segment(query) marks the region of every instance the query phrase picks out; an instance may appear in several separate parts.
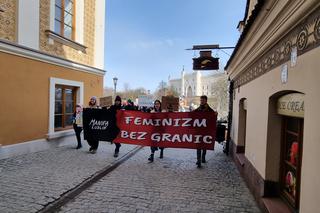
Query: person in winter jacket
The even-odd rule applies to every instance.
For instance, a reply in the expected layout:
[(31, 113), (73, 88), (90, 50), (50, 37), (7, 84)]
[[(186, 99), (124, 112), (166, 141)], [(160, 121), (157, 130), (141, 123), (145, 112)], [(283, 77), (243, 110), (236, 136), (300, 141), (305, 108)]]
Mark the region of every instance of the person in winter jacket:
[[(196, 109), (193, 111), (204, 112), (210, 112), (215, 111), (208, 105), (207, 100), (207, 96), (204, 95), (200, 97), (200, 106)], [(197, 149), (197, 161), (196, 163), (199, 169), (201, 167), (201, 163), (206, 163), (206, 157), (205, 159), (207, 149)]]
[[(122, 108), (122, 101), (120, 96), (116, 96), (114, 103), (115, 104), (111, 106), (110, 109), (114, 114), (115, 116), (117, 111), (117, 110), (121, 110)], [(115, 158), (118, 157), (121, 145), (120, 143), (114, 143), (116, 147), (115, 146), (114, 156)]]
[[(154, 109), (150, 112), (153, 113), (162, 112), (162, 109), (160, 100), (155, 100), (154, 103)], [(158, 147), (151, 146), (150, 149), (151, 147), (151, 153), (148, 159), (150, 163), (154, 161), (154, 154), (156, 150), (158, 150)], [(160, 156), (161, 160), (163, 158), (163, 154), (164, 148), (162, 147), (159, 148), (160, 150)]]
[[(99, 145), (99, 141), (93, 140), (87, 140), (88, 143), (90, 147), (89, 150), (90, 153), (95, 154), (97, 150)], [(97, 98), (96, 96), (92, 96), (90, 99), (88, 106), (88, 108), (100, 108), (97, 103)]]
[(73, 114), (73, 127), (76, 135), (77, 141), (77, 145), (76, 149), (80, 149), (82, 146), (81, 142), (81, 138), (80, 134), (81, 134), (83, 128), (82, 117), (82, 112), (83, 110), (81, 105), (77, 103), (75, 112)]

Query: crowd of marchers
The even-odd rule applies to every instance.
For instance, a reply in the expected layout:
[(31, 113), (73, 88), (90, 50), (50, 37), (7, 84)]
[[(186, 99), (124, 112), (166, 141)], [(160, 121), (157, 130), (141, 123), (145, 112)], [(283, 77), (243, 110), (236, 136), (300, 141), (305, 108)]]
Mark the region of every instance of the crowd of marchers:
[[(149, 113), (171, 112), (174, 110), (170, 107), (163, 109), (160, 100), (154, 100), (154, 107), (141, 107), (135, 106), (133, 102), (129, 99), (126, 105), (122, 105), (122, 100), (120, 96), (116, 96), (113, 105), (109, 108), (112, 113), (116, 114), (117, 110), (137, 110)], [(75, 111), (73, 115), (73, 126), (76, 136), (77, 141), (77, 145), (76, 149), (82, 148), (81, 137), (80, 135), (83, 129), (83, 125), (82, 118), (83, 106), (77, 103)], [(193, 111), (204, 112), (208, 112), (215, 111), (207, 104), (207, 96), (200, 96), (200, 106)], [(200, 168), (202, 163), (206, 163), (206, 149), (197, 149), (197, 158), (196, 165)], [(154, 155), (157, 150), (160, 150), (160, 160), (164, 157), (164, 147), (156, 147), (150, 146), (151, 152), (148, 158), (149, 163), (154, 161)], [(99, 145), (99, 141), (95, 140), (87, 140), (89, 147), (89, 153), (94, 154), (97, 152)], [(87, 108), (101, 108), (97, 102), (97, 97), (94, 96), (90, 98)], [(121, 143), (115, 143), (114, 158), (118, 157), (121, 145)]]

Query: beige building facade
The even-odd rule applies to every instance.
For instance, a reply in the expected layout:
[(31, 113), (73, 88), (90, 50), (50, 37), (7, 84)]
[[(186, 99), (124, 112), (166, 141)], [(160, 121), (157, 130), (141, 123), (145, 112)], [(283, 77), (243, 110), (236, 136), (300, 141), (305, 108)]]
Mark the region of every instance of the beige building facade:
[(240, 172), (246, 180), (259, 204), (267, 212), (297, 212), (308, 213), (319, 212), (320, 182), (319, 178), (320, 172), (319, 166), (320, 158), (318, 151), (320, 147), (320, 138), (318, 122), (320, 118), (318, 107), (320, 103), (319, 95), (320, 87), (320, 59), (320, 2), (316, 0), (300, 1), (252, 1), (248, 0), (246, 12), (244, 19), (239, 25), (242, 33), (234, 51), (226, 66), (226, 70), (230, 78), (233, 88), (230, 100), (232, 101), (232, 124), (230, 134), (230, 150)]
[(102, 96), (103, 92), (104, 64), (104, 34), (105, 0), (99, 0), (8, 0), (0, 0), (0, 94), (3, 102), (0, 107), (1, 114), (0, 121), (3, 125), (0, 131), (0, 158), (5, 158), (10, 156), (44, 149), (54, 146), (58, 146), (67, 142), (74, 142), (72, 123), (72, 114), (77, 103), (86, 106), (91, 96)]

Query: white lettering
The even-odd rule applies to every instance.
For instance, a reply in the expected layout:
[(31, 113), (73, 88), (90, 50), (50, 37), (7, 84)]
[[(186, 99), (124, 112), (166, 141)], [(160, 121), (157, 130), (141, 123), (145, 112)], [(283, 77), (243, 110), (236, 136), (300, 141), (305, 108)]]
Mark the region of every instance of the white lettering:
[(132, 122), (133, 117), (131, 116), (129, 117), (125, 117), (125, 122), (126, 124), (130, 124), (131, 120)]
[(153, 120), (151, 119), (143, 119), (142, 121), (142, 125), (144, 125), (148, 126), (153, 125)]
[[(212, 136), (206, 135), (208, 136), (204, 136), (203, 139), (204, 143), (206, 143), (211, 144), (212, 142)], [(208, 141), (207, 139), (208, 137)]]
[(147, 134), (147, 132), (139, 132), (139, 134), (137, 138), (138, 140), (142, 140), (147, 139), (145, 137)]
[(141, 119), (142, 118), (138, 117), (134, 119), (134, 124), (137, 125), (141, 125)]
[(172, 142), (177, 142), (175, 141), (180, 142), (181, 142), (180, 135), (176, 134), (172, 137)]
[(175, 119), (174, 118), (175, 122), (174, 126), (179, 126), (179, 121), (182, 119)]
[(172, 126), (172, 119), (170, 118), (168, 119), (163, 119), (162, 122), (162, 126)]
[(191, 126), (190, 121), (193, 119), (191, 118), (183, 118), (182, 120), (184, 121), (181, 126), (184, 127)]
[(190, 134), (191, 135), (183, 134), (182, 137), (182, 141), (185, 142), (192, 142), (192, 135)]
[(194, 121), (194, 125), (192, 126), (197, 127), (203, 127), (201, 126), (206, 127), (207, 127), (206, 119), (202, 119), (200, 124), (200, 119), (195, 119)]
[(194, 143), (201, 143), (200, 140), (201, 135), (194, 135), (195, 139)]
[(160, 134), (159, 133), (155, 133), (151, 135), (151, 140), (153, 141), (160, 142), (161, 138)]

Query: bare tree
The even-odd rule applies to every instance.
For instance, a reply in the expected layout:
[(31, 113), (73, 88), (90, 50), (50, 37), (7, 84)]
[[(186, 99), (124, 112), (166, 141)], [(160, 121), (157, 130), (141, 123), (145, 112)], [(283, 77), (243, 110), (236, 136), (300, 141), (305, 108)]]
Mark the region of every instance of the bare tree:
[(113, 95), (113, 91), (114, 89), (110, 87), (104, 87), (103, 96), (112, 96)]

